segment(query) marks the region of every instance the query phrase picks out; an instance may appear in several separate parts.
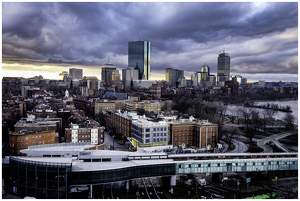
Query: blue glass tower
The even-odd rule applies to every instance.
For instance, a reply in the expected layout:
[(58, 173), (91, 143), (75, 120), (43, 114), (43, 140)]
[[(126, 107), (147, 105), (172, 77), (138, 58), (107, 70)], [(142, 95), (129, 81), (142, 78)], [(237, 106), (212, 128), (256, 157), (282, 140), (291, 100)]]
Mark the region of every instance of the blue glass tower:
[(143, 75), (147, 81), (148, 80), (150, 79), (150, 42), (146, 41), (134, 41), (128, 43), (128, 67), (133, 67), (135, 68), (137, 66), (139, 70), (139, 79), (143, 79)]

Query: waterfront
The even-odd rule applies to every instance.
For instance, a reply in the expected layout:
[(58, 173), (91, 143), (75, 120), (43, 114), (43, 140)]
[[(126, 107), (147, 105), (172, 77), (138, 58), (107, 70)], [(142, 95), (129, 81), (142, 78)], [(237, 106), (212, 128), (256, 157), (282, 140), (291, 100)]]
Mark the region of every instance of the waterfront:
[[(292, 114), (295, 118), (295, 123), (299, 124), (298, 123), (298, 100), (290, 100), (288, 101), (270, 101), (256, 102), (257, 105), (263, 105), (268, 103), (273, 104), (277, 104), (281, 106), (285, 107), (289, 105), (291, 107), (292, 113)], [(227, 114), (232, 114), (236, 115), (237, 109), (244, 106), (238, 105), (229, 105), (227, 110)], [(278, 119), (282, 119), (285, 117), (286, 113), (287, 112), (283, 112), (279, 111), (274, 116), (274, 118)], [(262, 113), (263, 109), (255, 108)]]

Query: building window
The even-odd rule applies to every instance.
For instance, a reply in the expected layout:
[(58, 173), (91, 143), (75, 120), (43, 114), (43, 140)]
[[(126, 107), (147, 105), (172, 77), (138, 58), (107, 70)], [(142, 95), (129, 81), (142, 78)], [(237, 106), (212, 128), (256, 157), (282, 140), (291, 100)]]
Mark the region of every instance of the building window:
[(41, 134), (39, 137), (40, 141), (41, 139)]
[(198, 164), (199, 169), (201, 166), (201, 164)]
[(28, 148), (28, 143), (26, 143), (26, 148)]
[(48, 134), (48, 138), (50, 138), (50, 134)]
[(154, 137), (153, 142), (156, 142), (156, 139)]
[(156, 131), (156, 128), (153, 128), (153, 131)]
[(179, 165), (179, 168), (181, 168), (181, 165)]
[(164, 133), (164, 136), (166, 136), (166, 133)]
[(28, 142), (28, 137), (26, 137), (26, 142)]
[(32, 146), (34, 146), (34, 142), (33, 141)]
[(45, 137), (45, 135), (43, 135), (43, 140)]
[(150, 132), (150, 128), (146, 128), (146, 132)]
[(38, 140), (38, 136), (36, 136), (36, 140)]
[(17, 144), (17, 148), (20, 148), (20, 144)]
[(153, 136), (156, 137), (156, 133), (154, 133)]
[(24, 142), (24, 138), (22, 136), (22, 142)]
[(161, 128), (161, 131), (163, 131), (163, 128)]
[(210, 164), (208, 164), (208, 167), (210, 167)]
[(21, 141), (19, 140), (21, 139), (17, 138), (17, 142)]
[(21, 147), (24, 148), (24, 144), (22, 144)]
[(189, 168), (191, 168), (191, 164), (189, 164)]

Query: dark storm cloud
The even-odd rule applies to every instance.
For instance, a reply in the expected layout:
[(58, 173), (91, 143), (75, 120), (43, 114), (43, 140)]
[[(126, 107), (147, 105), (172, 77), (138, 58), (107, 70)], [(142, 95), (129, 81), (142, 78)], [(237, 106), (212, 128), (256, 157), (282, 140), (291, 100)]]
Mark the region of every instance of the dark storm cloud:
[(165, 72), (165, 68), (171, 67), (192, 72), (200, 71), (201, 66), (206, 62), (211, 68), (211, 72), (216, 72), (218, 52), (225, 47), (231, 56), (232, 71), (236, 73), (253, 73), (257, 72), (266, 73), (273, 72), (298, 73), (298, 65), (297, 55), (298, 49), (298, 37), (294, 36), (298, 29), (298, 3), (225, 3), (221, 2), (215, 3), (125, 3), (3, 3), (2, 28), (2, 40), (3, 62), (7, 63), (16, 60), (33, 64), (34, 59), (55, 65), (65, 65), (102, 66), (109, 57), (118, 68), (125, 68), (127, 64), (127, 46), (129, 41), (135, 41), (139, 39), (151, 41), (151, 71)]

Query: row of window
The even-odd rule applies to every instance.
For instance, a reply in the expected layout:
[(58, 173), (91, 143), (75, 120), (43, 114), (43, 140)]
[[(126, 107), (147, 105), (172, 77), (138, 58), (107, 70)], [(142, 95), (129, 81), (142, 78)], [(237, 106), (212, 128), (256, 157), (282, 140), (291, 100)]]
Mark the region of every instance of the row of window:
[[(32, 142), (32, 146), (37, 145), (41, 145), (45, 143), (44, 140), (42, 141)], [(21, 148), (19, 147), (24, 148), (26, 148), (24, 147), (28, 148), (28, 143), (25, 144), (27, 145), (23, 144), (19, 145), (21, 144), (17, 144), (17, 148)], [(10, 143), (10, 147), (13, 148), (14, 148), (14, 144), (12, 143)], [(53, 139), (51, 139), (51, 143), (53, 143)], [(50, 142), (50, 140), (48, 140), (48, 145)]]
[[(155, 142), (166, 142), (167, 140), (167, 138), (153, 138), (152, 141)], [(150, 143), (150, 139), (146, 139), (145, 142), (146, 143)]]
[[(160, 128), (152, 128), (153, 131), (167, 131), (167, 127), (162, 127)], [(150, 132), (150, 128), (146, 128), (145, 131), (146, 132)]]
[[(43, 140), (44, 138), (45, 140), (45, 136), (44, 133), (42, 137), (40, 134), (39, 136), (35, 136), (35, 138), (33, 135), (32, 140), (36, 140), (34, 139), (39, 140), (37, 139), (41, 140), (43, 136)], [(20, 137), (18, 137), (17, 140), (17, 142), (20, 142)], [(14, 142), (14, 138), (13, 137), (11, 138), (12, 142)], [(24, 137), (23, 138), (22, 136), (21, 141), (24, 142)], [(28, 137), (25, 138), (28, 143)], [(50, 138), (50, 134), (48, 134), (48, 138)], [(53, 133), (52, 132), (51, 137), (53, 137)]]
[[(161, 134), (157, 133), (153, 133), (153, 137), (166, 136), (167, 136), (167, 133), (159, 133)], [(148, 138), (152, 135), (150, 134), (145, 134), (145, 137)]]
[[(249, 165), (254, 165), (252, 166), (258, 165), (262, 165), (262, 166), (266, 164), (267, 164), (267, 163), (263, 162), (260, 163), (250, 162), (250, 164), (248, 164)], [(220, 163), (216, 163), (212, 164), (207, 164), (207, 167), (211, 167), (211, 165), (215, 167), (220, 167)], [(229, 166), (239, 166), (239, 163), (226, 163), (227, 168)], [(271, 164), (276, 165), (274, 164), (278, 165), (280, 164), (278, 160), (276, 163), (268, 162), (268, 164), (269, 165), (273, 165)], [(240, 163), (240, 165), (246, 166), (248, 165), (246, 164), (248, 163)], [(184, 168), (184, 166), (180, 164), (179, 166), (178, 164), (178, 168)], [(191, 168), (191, 164), (188, 164), (188, 168)], [(295, 165), (295, 161), (292, 161), (292, 164)], [(201, 164), (198, 164), (198, 167), (201, 168)], [(286, 165), (288, 164), (286, 160), (284, 163)]]

